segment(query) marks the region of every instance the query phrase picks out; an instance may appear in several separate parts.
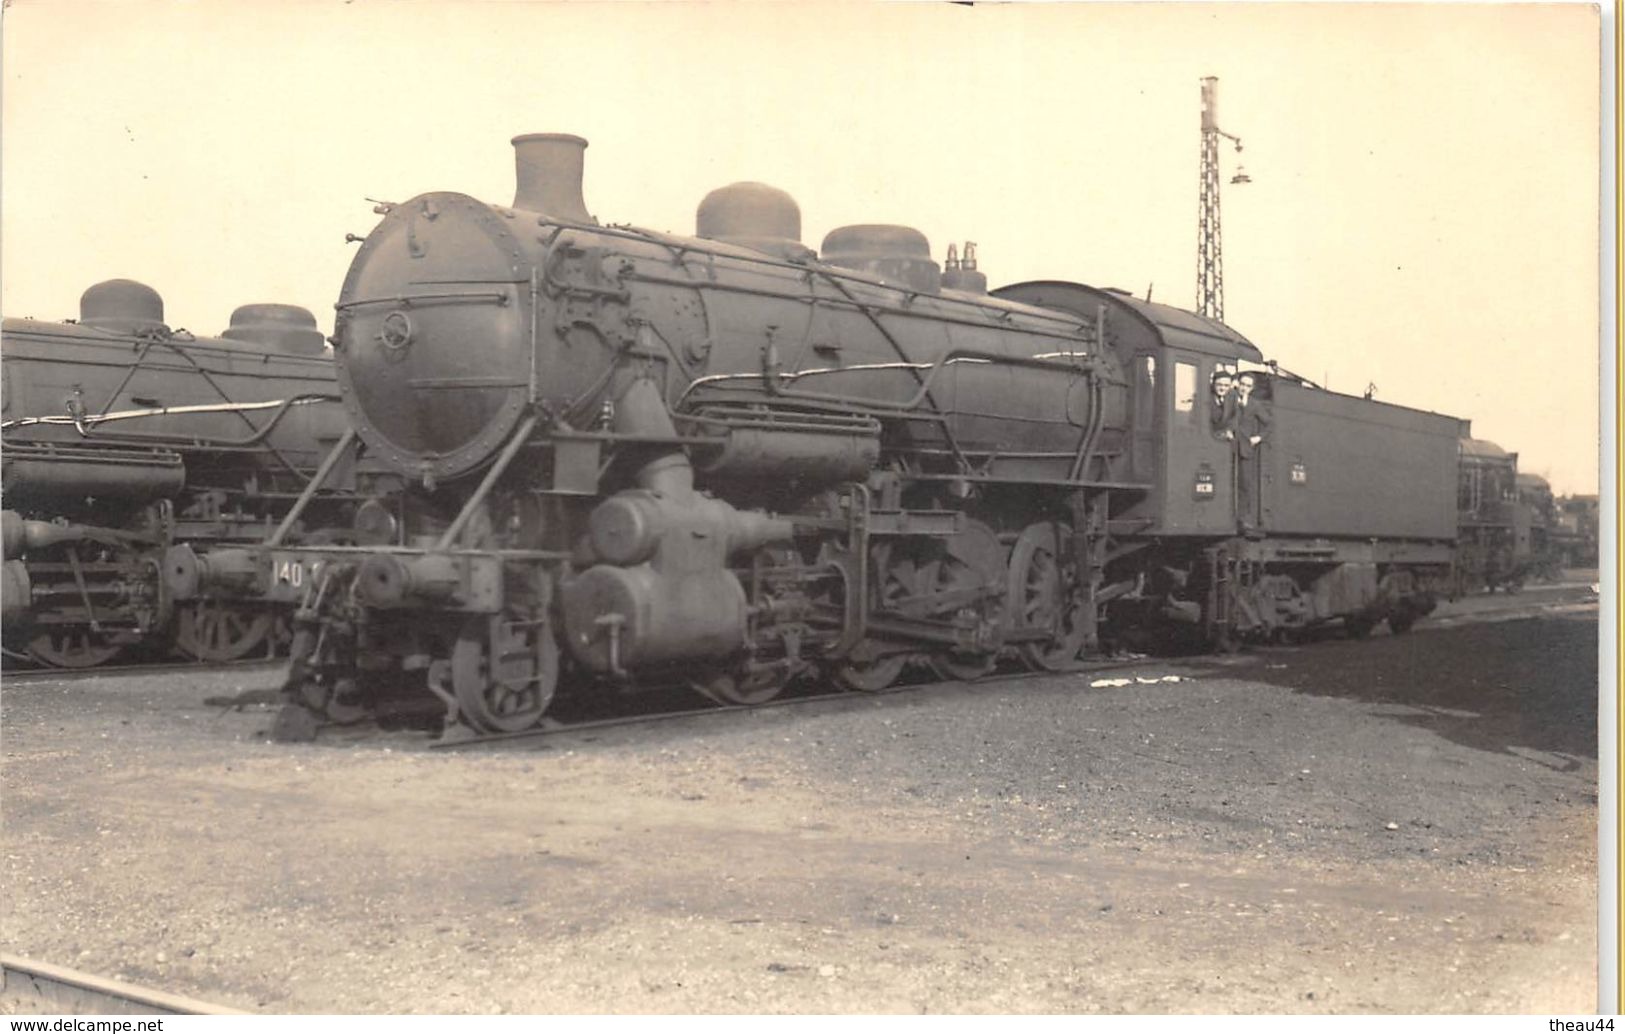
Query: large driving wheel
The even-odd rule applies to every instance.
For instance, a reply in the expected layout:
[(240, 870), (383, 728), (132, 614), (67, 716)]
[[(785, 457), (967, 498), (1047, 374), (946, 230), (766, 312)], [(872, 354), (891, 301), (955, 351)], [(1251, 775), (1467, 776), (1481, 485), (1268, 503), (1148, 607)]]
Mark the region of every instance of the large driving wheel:
[(1023, 641), (1017, 649), (1024, 662), (1034, 669), (1062, 670), (1074, 662), (1085, 644), (1087, 633), (1085, 608), (1078, 597), (1076, 567), (1062, 561), (1073, 532), (1069, 525), (1044, 521), (1029, 526), (1020, 534), (1010, 556), (1007, 611), (1012, 631), (1045, 630), (1047, 639)]
[(909, 657), (908, 653), (893, 653), (870, 660), (860, 660), (846, 659), (835, 666), (832, 673), (836, 682), (846, 689), (862, 692), (878, 692), (892, 685), (902, 674)]
[[(1004, 550), (991, 528), (981, 522), (968, 521), (963, 532), (946, 540), (940, 556), (933, 558), (920, 568), (917, 584), (919, 593), (970, 593), (976, 598), (948, 604), (929, 616), (940, 620), (958, 618), (976, 622), (998, 632), (1003, 630), (1007, 571)], [(976, 650), (940, 649), (929, 656), (929, 664), (938, 677), (971, 681), (989, 674), (997, 665), (998, 645), (991, 644)]]
[[(829, 665), (826, 673), (840, 688), (860, 692), (879, 692), (893, 684), (903, 673), (912, 655), (908, 649), (896, 649), (894, 644), (879, 639), (869, 638), (858, 642), (849, 651)], [(878, 591), (872, 590), (869, 585), (856, 586), (854, 573), (844, 563), (840, 565), (846, 579), (843, 606), (850, 608), (860, 605), (859, 595), (868, 596), (871, 613), (884, 605), (884, 600), (902, 592), (893, 582), (893, 543), (882, 541), (874, 545), (869, 554), (870, 569), (881, 574)]]
[(65, 624), (56, 626), (48, 626), (39, 631), (28, 641), (27, 651), (36, 661), (47, 666), (74, 669), (94, 667), (111, 661), (123, 650), (126, 643), (109, 632), (92, 630), (88, 625)]
[(498, 617), (469, 619), (457, 641), (451, 659), (452, 687), (463, 719), (476, 730), (489, 733), (519, 732), (537, 725), (554, 696), (559, 670), (559, 651), (548, 623), (514, 622)]

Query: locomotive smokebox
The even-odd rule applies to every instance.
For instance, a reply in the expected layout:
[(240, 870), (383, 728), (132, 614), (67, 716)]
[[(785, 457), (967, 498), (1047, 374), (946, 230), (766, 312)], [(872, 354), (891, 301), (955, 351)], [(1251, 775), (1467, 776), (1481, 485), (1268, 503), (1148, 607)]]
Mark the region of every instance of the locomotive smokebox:
[(586, 209), (582, 192), (584, 155), (588, 143), (583, 137), (560, 133), (536, 133), (517, 136), (511, 140), (515, 150), (516, 172), (516, 193), (513, 208), (543, 213), (565, 221), (592, 224), (596, 222)]

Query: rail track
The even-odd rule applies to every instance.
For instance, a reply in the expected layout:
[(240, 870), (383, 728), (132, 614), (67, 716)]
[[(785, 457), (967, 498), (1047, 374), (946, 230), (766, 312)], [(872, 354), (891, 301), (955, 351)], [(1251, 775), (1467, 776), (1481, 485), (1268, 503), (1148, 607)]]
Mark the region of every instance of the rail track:
[[(546, 718), (540, 727), (518, 732), (498, 734), (475, 734), (460, 726), (428, 744), (432, 750), (456, 750), (524, 745), (554, 738), (593, 733), (617, 728), (691, 720), (710, 720), (722, 715), (841, 702), (856, 704), (865, 701), (940, 688), (947, 685), (971, 685), (950, 680), (924, 679), (870, 692), (839, 690), (796, 694), (753, 705), (713, 703), (697, 698), (693, 705), (664, 711), (633, 713), (573, 721)], [(1100, 673), (1153, 665), (1207, 668), (1228, 666), (1229, 660), (1222, 655), (1139, 655), (1079, 663), (1061, 672), (1039, 672), (1011, 669), (990, 674), (975, 681), (977, 687), (1017, 682), (1046, 675), (1075, 675)], [(1580, 613), (1598, 608), (1594, 599), (1581, 601), (1558, 601), (1460, 614), (1443, 614), (1417, 627), (1421, 632), (1466, 624), (1511, 620), (1543, 614)], [(1250, 649), (1266, 652), (1281, 648), (1261, 645)], [(1579, 586), (1554, 586), (1550, 588), (1574, 588)]]
[(60, 966), (7, 954), (0, 954), (0, 1010), (18, 1014), (189, 1015), (243, 1015), (241, 1011), (183, 996), (90, 974)]
[(173, 673), (195, 673), (215, 671), (252, 671), (258, 669), (273, 671), (287, 663), (285, 658), (277, 659), (258, 659), (224, 662), (184, 661), (166, 661), (151, 663), (99, 666), (87, 668), (29, 668), (5, 669), (0, 678), (28, 682), (82, 681), (101, 678)]
[[(430, 741), (430, 749), (455, 750), (488, 747), (520, 746), (547, 739), (598, 732), (617, 728), (649, 725), (686, 720), (707, 720), (718, 716), (833, 703), (857, 704), (878, 699), (973, 683), (936, 679), (896, 685), (873, 692), (842, 690), (796, 694), (757, 704), (724, 704), (699, 700), (692, 706), (665, 711), (633, 713), (586, 720), (568, 721), (548, 718), (537, 728), (511, 733), (485, 734), (470, 732), (460, 725), (452, 733)], [(1010, 671), (991, 674), (974, 681), (977, 688), (1030, 680), (1045, 675), (1083, 675), (1155, 664), (1185, 665), (1205, 658), (1162, 658), (1138, 655), (1127, 658), (1086, 662), (1059, 672)]]

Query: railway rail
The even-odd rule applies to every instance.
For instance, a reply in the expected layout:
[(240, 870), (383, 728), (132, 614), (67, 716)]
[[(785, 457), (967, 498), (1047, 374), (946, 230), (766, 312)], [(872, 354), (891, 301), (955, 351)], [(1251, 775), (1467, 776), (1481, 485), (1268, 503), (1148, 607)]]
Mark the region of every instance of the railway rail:
[(242, 1011), (188, 997), (99, 976), (48, 963), (0, 953), (0, 1006), (15, 1013), (36, 1014), (169, 1015), (243, 1015)]
[[(483, 748), (520, 747), (549, 739), (599, 732), (618, 728), (658, 724), (688, 719), (703, 720), (727, 714), (843, 702), (849, 704), (935, 689), (956, 683), (952, 680), (924, 679), (914, 682), (900, 683), (875, 692), (857, 692), (841, 689), (786, 696), (758, 704), (730, 704), (696, 699), (692, 705), (662, 711), (621, 714), (573, 721), (549, 716), (536, 728), (511, 733), (477, 734), (458, 724), (452, 733), (428, 742), (429, 749), (450, 751)], [(1421, 627), (1424, 631), (1466, 624), (1516, 619), (1541, 614), (1563, 614), (1596, 610), (1595, 599), (1580, 601), (1555, 601), (1512, 608), (1496, 607), (1487, 611), (1445, 615)], [(1223, 665), (1222, 655), (1135, 655), (1076, 664), (1052, 675), (1096, 674), (1154, 665), (1185, 669), (1194, 666)], [(995, 686), (1039, 677), (1043, 674), (1019, 669), (987, 675), (974, 681), (977, 687)], [(1251, 648), (1266, 653), (1282, 647), (1259, 645)], [(1585, 588), (1577, 583), (1548, 587), (1556, 589)]]
[[(970, 685), (952, 680), (923, 680), (918, 682), (899, 684), (873, 692), (858, 692), (842, 689), (782, 697), (760, 704), (733, 704), (698, 701), (694, 706), (666, 711), (627, 714), (595, 719), (568, 721), (550, 718), (536, 728), (511, 733), (477, 734), (457, 725), (453, 734), (433, 740), (429, 745), (432, 749), (453, 750), (532, 743), (549, 738), (595, 732), (622, 727), (650, 725), (687, 719), (701, 719), (728, 714), (754, 712), (834, 702), (854, 703), (942, 688), (947, 685)], [(1051, 675), (1084, 674), (1117, 670), (1163, 662), (1181, 663), (1184, 658), (1135, 657), (1083, 663), (1061, 672), (1046, 673)], [(979, 688), (1032, 679), (1044, 674), (1027, 671), (1012, 671), (982, 677), (974, 683)]]
[(172, 673), (196, 673), (216, 671), (247, 671), (262, 670), (269, 672), (278, 670), (285, 661), (260, 659), (225, 662), (180, 661), (81, 668), (30, 668), (8, 669), (3, 672), (3, 679), (30, 682), (82, 681), (94, 679)]

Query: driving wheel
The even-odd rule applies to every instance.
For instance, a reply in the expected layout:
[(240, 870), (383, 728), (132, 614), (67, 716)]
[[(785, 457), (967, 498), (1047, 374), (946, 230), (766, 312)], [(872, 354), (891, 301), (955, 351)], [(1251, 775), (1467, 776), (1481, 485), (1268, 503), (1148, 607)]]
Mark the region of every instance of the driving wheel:
[[(991, 528), (981, 522), (968, 521), (963, 531), (945, 541), (940, 554), (921, 566), (916, 584), (919, 592), (970, 596), (967, 600), (949, 603), (929, 614), (930, 618), (970, 621), (995, 634), (1002, 632), (1007, 577), (1004, 550)], [(931, 654), (927, 663), (940, 678), (971, 681), (989, 674), (997, 665), (998, 644), (989, 644), (978, 649), (964, 650), (947, 647)]]
[(1054, 671), (1063, 670), (1076, 659), (1087, 638), (1084, 607), (1078, 598), (1075, 566), (1062, 560), (1073, 533), (1069, 525), (1044, 521), (1028, 526), (1016, 540), (1009, 566), (1008, 612), (1012, 630), (1042, 630), (1048, 633), (1047, 639), (1023, 641), (1017, 651), (1030, 668)]
[(76, 669), (93, 667), (112, 661), (123, 649), (125, 644), (107, 632), (94, 630), (87, 625), (61, 625), (47, 627), (39, 631), (28, 641), (27, 648), (29, 654), (40, 663), (53, 667)]

